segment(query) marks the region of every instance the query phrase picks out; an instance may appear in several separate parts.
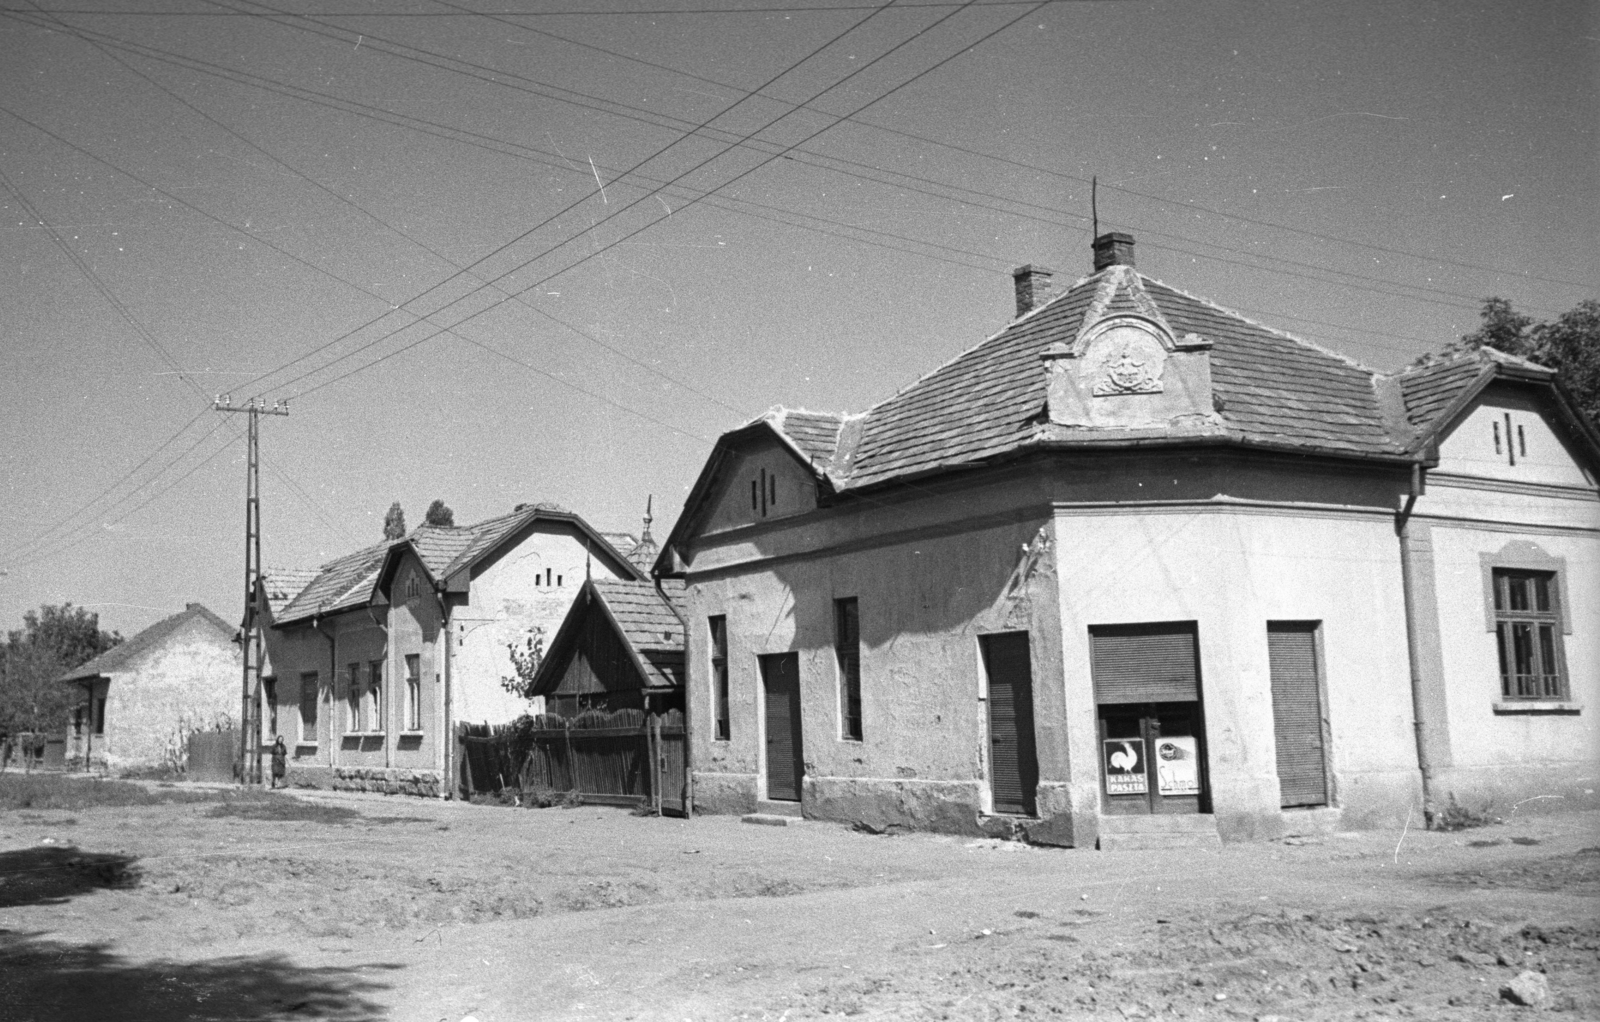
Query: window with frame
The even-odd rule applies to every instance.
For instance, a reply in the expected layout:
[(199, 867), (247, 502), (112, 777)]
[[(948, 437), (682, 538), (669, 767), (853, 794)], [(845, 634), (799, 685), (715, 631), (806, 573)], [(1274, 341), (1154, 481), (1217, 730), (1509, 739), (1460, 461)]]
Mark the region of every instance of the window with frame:
[(708, 621), (710, 635), (713, 714), (715, 725), (714, 735), (716, 740), (727, 741), (731, 739), (731, 730), (729, 712), (729, 684), (728, 677), (726, 621), (725, 616), (712, 616)]
[(267, 734), (275, 738), (279, 735), (279, 705), (277, 687), (277, 679), (274, 677), (262, 678), (262, 686), (266, 705), (267, 719)]
[(93, 703), (93, 713), (92, 720), (93, 732), (96, 736), (105, 734), (106, 710), (106, 697), (96, 697)]
[(1493, 569), (1493, 595), (1502, 696), (1507, 700), (1564, 700), (1567, 693), (1557, 577), (1555, 572), (1506, 569)]
[(317, 735), (318, 706), (319, 692), (319, 672), (301, 672), (300, 679), (299, 714), (300, 718), (300, 742), (315, 743)]
[(348, 666), (348, 674), (346, 695), (347, 707), (347, 733), (356, 733), (362, 731), (361, 708), (361, 664), (352, 662)]
[(405, 730), (416, 732), (422, 730), (421, 715), (421, 695), (420, 654), (407, 654), (405, 658), (406, 684), (406, 701), (404, 711)]
[(861, 741), (863, 737), (861, 701), (859, 618), (857, 598), (835, 599), (835, 647), (840, 689), (840, 706), (841, 738), (849, 740)]
[(383, 663), (380, 659), (368, 662), (368, 687), (366, 729), (370, 732), (381, 732), (385, 730), (382, 701), (383, 697), (382, 681), (383, 675)]

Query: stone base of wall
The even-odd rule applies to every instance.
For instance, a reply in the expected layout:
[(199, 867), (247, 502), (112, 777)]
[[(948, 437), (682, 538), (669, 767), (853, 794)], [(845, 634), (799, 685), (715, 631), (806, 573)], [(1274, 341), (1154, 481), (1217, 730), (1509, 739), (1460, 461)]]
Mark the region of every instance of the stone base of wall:
[(1600, 809), (1600, 796), (1596, 795), (1595, 764), (1574, 761), (1565, 763), (1526, 763), (1510, 765), (1448, 768), (1435, 772), (1433, 790), (1436, 811), (1446, 811), (1452, 795), (1458, 806), (1470, 812), (1502, 819), (1520, 815)]
[(696, 771), (694, 775), (694, 812), (712, 815), (723, 814), (734, 814), (741, 815), (755, 812), (757, 807), (757, 777), (752, 774), (733, 774)]
[(1363, 772), (1341, 771), (1336, 773), (1334, 789), (1335, 803), (1341, 810), (1341, 826), (1348, 830), (1373, 829), (1404, 826), (1409, 815), (1412, 827), (1423, 827), (1421, 784), (1420, 774), (1414, 769)]
[(443, 774), (437, 770), (417, 770), (402, 768), (347, 767), (339, 766), (298, 767), (291, 764), (286, 779), (290, 786), (342, 791), (362, 791), (436, 798), (443, 792)]

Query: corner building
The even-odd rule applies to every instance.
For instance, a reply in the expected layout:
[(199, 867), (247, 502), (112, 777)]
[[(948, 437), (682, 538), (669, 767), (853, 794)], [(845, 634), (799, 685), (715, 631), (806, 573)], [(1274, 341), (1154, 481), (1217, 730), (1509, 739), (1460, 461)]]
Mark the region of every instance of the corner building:
[(1192, 842), (1268, 838), (1293, 830), (1386, 825), (1460, 804), (1592, 809), (1600, 667), (1600, 439), (1547, 368), (1489, 350), (1429, 359), (1397, 374), (1382, 374), (1137, 273), (1130, 236), (1097, 238), (1093, 274), (1057, 292), (1042, 267), (1016, 270), (1016, 316), (1005, 328), (862, 414), (776, 410), (720, 438), (656, 564), (656, 574), (684, 580), (696, 802), (701, 811), (770, 811), (891, 828), (1014, 836), (1049, 844), (1108, 847), (1141, 835)]

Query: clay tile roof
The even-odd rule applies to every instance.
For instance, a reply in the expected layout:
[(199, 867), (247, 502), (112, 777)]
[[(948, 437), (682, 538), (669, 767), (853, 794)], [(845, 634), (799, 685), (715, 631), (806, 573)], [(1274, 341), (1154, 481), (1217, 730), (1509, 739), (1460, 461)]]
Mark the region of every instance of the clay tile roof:
[(471, 545), (474, 535), (472, 528), (448, 526), (425, 526), (415, 529), (409, 537), (424, 565), (436, 579), (441, 577), (446, 567), (457, 558)]
[(454, 531), (465, 535), (465, 541), (457, 553), (437, 571), (430, 563), (429, 568), (435, 578), (440, 580), (469, 565), (490, 551), (507, 536), (542, 512), (551, 512), (564, 515), (572, 513), (555, 503), (541, 502), (520, 505), (512, 511)]
[(664, 580), (660, 592), (652, 582), (625, 580), (595, 579), (592, 585), (631, 646), (639, 654), (651, 687), (678, 687), (682, 682), (685, 652), (685, 636), (681, 615), (685, 613), (683, 584), (676, 580)]
[[(1040, 354), (1053, 345), (1073, 344), (1082, 329), (1103, 317), (1124, 313), (1141, 315), (1168, 327), (1175, 338), (1208, 342), (1217, 419), (1210, 432), (1238, 441), (1345, 455), (1403, 457), (1407, 440), (1393, 435), (1380, 408), (1380, 374), (1345, 357), (1124, 268), (1115, 267), (1086, 278), (857, 417), (779, 410), (766, 419), (803, 451), (827, 462), (842, 488), (857, 488), (907, 475), (977, 463), (1046, 440), (1058, 445), (1102, 441), (1106, 437), (1047, 427), (1047, 375)], [(837, 455), (853, 429), (848, 465)]]
[(148, 651), (154, 649), (189, 622), (197, 620), (212, 628), (219, 636), (231, 642), (237, 630), (199, 603), (189, 603), (184, 611), (161, 620), (95, 658), (62, 674), (57, 681), (66, 682), (109, 674), (118, 671)]
[(833, 459), (837, 448), (844, 416), (837, 413), (819, 412), (797, 409), (779, 409), (772, 413), (771, 421), (799, 450), (816, 464), (825, 465)]
[(308, 618), (365, 604), (370, 597), (372, 587), (392, 542), (382, 542), (323, 564), (314, 579), (291, 600), (276, 617), (277, 624)]
[(680, 615), (685, 612), (683, 602), (684, 584), (675, 580), (665, 580), (662, 584), (666, 599), (652, 582), (606, 579), (594, 579), (593, 584), (630, 643), (637, 650), (682, 651), (684, 647), (684, 629)]
[(639, 541), (633, 534), (625, 532), (600, 532), (601, 536), (619, 552), (628, 555), (639, 545)]
[(319, 572), (315, 569), (301, 569), (274, 567), (263, 568), (261, 575), (261, 582), (266, 598), (269, 610), (275, 620), (286, 605), (308, 585), (315, 579)]
[(1419, 428), (1426, 429), (1468, 388), (1483, 374), (1487, 364), (1475, 352), (1456, 357), (1430, 361), (1409, 367), (1400, 374), (1400, 382), (1408, 419)]

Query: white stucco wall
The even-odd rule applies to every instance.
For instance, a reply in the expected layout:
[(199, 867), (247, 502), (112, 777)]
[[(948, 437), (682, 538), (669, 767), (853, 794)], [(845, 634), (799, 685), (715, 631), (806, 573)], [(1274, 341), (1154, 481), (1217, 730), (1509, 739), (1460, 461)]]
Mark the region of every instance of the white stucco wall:
[(591, 557), (577, 528), (565, 524), (541, 521), (513, 549), (474, 571), (467, 603), (451, 607), (451, 681), (455, 720), (504, 724), (529, 710), (529, 702), (505, 692), (500, 679), (515, 674), (507, 647), (514, 643), (520, 647), (533, 629), (542, 629), (546, 645), (552, 640), (584, 580), (587, 562), (594, 578), (623, 578), (622, 570), (597, 553)]

